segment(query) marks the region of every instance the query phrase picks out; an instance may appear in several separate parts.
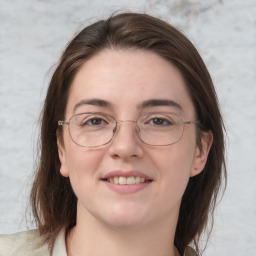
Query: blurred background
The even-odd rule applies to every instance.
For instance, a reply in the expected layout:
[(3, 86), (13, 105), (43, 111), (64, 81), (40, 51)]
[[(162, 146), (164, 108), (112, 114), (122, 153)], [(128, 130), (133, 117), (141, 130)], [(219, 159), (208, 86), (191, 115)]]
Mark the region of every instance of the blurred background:
[(217, 207), (214, 229), (204, 256), (226, 256), (255, 255), (256, 247), (256, 131), (256, 0), (250, 0), (131, 0), (107, 0), (78, 0), (74, 1), (64, 0), (0, 0), (0, 233), (9, 233), (25, 230), (33, 225), (24, 217), (28, 206), (28, 196), (31, 184), (31, 177), (33, 172), (37, 154), (38, 121), (45, 94), (52, 71), (66, 45), (73, 35), (85, 26), (101, 18), (105, 18), (115, 11), (139, 11), (154, 15), (165, 20), (178, 27), (196, 46), (207, 65), (214, 81), (218, 95), (227, 130), (227, 152), (228, 186), (224, 197)]

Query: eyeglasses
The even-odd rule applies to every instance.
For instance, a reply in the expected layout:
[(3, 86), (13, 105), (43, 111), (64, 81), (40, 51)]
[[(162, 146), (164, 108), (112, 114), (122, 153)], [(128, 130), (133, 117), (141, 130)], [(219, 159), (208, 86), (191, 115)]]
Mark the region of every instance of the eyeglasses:
[(184, 121), (181, 116), (173, 113), (167, 113), (163, 112), (157, 113), (149, 113), (142, 115), (136, 120), (117, 120), (112, 116), (105, 113), (97, 112), (88, 112), (74, 115), (67, 121), (58, 121), (58, 126), (68, 125), (69, 129), (69, 133), (73, 142), (80, 146), (90, 148), (102, 146), (108, 144), (114, 137), (118, 130), (118, 124), (126, 122), (130, 122), (135, 124), (135, 130), (140, 140), (144, 143), (153, 146), (167, 146), (178, 142), (182, 137), (185, 124), (195, 124), (200, 122), (198, 121)]

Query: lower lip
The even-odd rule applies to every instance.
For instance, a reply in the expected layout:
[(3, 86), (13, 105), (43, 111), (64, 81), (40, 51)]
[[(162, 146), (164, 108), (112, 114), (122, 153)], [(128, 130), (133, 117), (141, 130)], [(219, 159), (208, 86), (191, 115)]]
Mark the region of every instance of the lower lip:
[(150, 185), (151, 183), (152, 182), (141, 183), (129, 185), (123, 185), (119, 184), (111, 183), (107, 181), (103, 181), (108, 187), (109, 188), (114, 191), (121, 194), (130, 194), (135, 193), (144, 189)]

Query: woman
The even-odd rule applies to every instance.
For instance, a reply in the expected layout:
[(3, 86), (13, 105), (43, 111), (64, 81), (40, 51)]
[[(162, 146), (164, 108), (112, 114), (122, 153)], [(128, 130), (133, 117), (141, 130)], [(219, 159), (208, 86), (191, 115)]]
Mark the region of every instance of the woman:
[(38, 230), (30, 231), (1, 237), (1, 255), (96, 255), (139, 255), (187, 256), (200, 254), (199, 240), (208, 223), (208, 216), (213, 212), (220, 186), (226, 175), (224, 156), (223, 124), (214, 88), (209, 73), (198, 53), (189, 40), (175, 28), (161, 20), (144, 14), (126, 13), (113, 16), (104, 21), (100, 21), (85, 28), (70, 42), (63, 54), (51, 80), (46, 98), (42, 117), (41, 136), (41, 157), (31, 193), (31, 203)]

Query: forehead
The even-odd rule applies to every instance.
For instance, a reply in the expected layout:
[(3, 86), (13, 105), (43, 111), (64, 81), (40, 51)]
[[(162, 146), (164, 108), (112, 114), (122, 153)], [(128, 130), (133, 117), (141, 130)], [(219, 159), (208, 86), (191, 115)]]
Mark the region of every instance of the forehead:
[(75, 76), (70, 89), (67, 106), (67, 116), (72, 115), (74, 108), (79, 102), (94, 99), (100, 99), (109, 102), (112, 107), (115, 111), (122, 110), (131, 110), (144, 102), (153, 99), (169, 100), (178, 103), (186, 113), (181, 113), (188, 115), (193, 114), (194, 108), (191, 100), (186, 88), (185, 82), (180, 72), (175, 66), (153, 52), (140, 50), (121, 50), (105, 49), (85, 63), (80, 69)]

